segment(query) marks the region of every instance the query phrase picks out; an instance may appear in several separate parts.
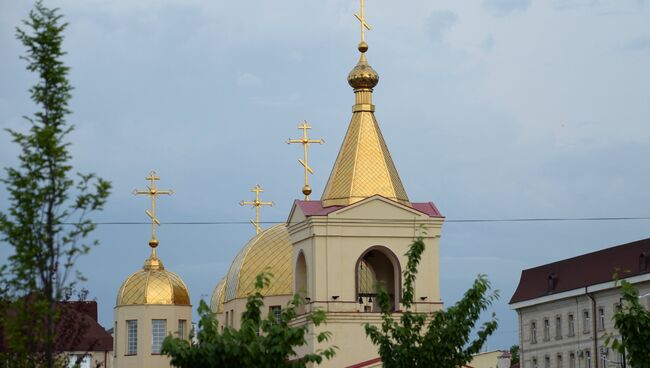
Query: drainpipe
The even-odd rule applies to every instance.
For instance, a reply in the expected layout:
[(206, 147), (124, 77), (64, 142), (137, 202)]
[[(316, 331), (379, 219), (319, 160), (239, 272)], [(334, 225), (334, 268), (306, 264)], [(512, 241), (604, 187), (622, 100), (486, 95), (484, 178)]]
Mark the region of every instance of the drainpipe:
[(593, 349), (593, 353), (591, 357), (593, 360), (593, 367), (598, 368), (599, 358), (598, 360), (599, 355), (598, 348), (597, 332), (596, 327), (597, 327), (596, 312), (596, 302), (593, 294), (588, 292), (588, 287), (585, 287), (585, 294), (591, 299), (592, 311), (592, 329)]

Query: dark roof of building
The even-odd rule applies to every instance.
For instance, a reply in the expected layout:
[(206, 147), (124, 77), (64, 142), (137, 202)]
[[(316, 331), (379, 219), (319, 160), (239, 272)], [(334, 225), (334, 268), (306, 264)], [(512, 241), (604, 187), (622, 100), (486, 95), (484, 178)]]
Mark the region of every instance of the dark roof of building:
[[(98, 322), (97, 305), (97, 301), (72, 301), (57, 303), (56, 308), (60, 311), (56, 331), (56, 350), (61, 352), (68, 351), (80, 351), (84, 352), (101, 351), (112, 351), (113, 347), (113, 338)], [(10, 336), (4, 336), (4, 328), (0, 325), (0, 351), (7, 351), (6, 339), (10, 339)], [(8, 318), (17, 315), (17, 311), (10, 305), (6, 311)]]
[[(306, 201), (302, 200), (296, 200), (296, 204), (301, 210), (305, 216), (324, 216), (346, 206), (342, 206), (334, 205), (336, 206), (323, 207), (323, 202), (319, 200)], [(433, 202), (413, 202), (411, 207), (416, 210), (425, 214), (431, 217), (443, 217)]]
[(619, 278), (626, 278), (650, 272), (650, 238), (648, 238), (559, 261), (528, 269), (522, 271), (519, 284), (511, 299), (510, 304), (558, 293), (582, 288), (593, 285), (612, 281), (614, 273), (618, 271)]

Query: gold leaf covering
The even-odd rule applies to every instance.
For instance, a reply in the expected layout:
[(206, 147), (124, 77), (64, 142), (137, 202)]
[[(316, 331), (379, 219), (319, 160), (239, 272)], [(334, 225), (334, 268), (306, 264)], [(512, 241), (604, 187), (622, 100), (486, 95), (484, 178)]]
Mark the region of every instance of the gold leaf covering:
[(322, 196), (323, 206), (327, 207), (335, 205), (346, 206), (375, 195), (379, 195), (406, 205), (411, 205), (398, 173), (374, 115), (375, 108), (372, 102), (372, 88), (376, 86), (380, 76), (368, 65), (365, 55), (365, 49), (360, 48), (362, 54), (358, 63), (348, 77), (348, 81), (354, 89), (355, 99), (352, 118), (335, 163)]
[(165, 270), (161, 263), (158, 259), (159, 267), (148, 267), (146, 263), (144, 268), (134, 273), (127, 278), (120, 288), (118, 294), (116, 304), (117, 306), (124, 305), (160, 304), (165, 305), (190, 305), (190, 300), (188, 288), (183, 281), (177, 274)]
[(226, 277), (223, 277), (214, 289), (211, 299), (210, 304), (210, 309), (215, 313), (219, 314), (223, 313), (223, 305), (224, 299), (225, 293), (224, 295)]
[[(226, 276), (222, 295), (219, 295), (218, 308), (222, 308), (222, 303), (233, 299), (246, 297), (255, 291), (256, 276), (263, 271), (270, 272), (273, 276), (269, 287), (262, 290), (262, 294), (266, 296), (273, 295), (292, 295), (292, 267), (291, 263), (292, 253), (292, 244), (285, 224), (279, 224), (265, 230), (253, 238), (242, 248), (233, 261)], [(221, 292), (217, 292), (218, 285), (213, 294), (213, 298)]]

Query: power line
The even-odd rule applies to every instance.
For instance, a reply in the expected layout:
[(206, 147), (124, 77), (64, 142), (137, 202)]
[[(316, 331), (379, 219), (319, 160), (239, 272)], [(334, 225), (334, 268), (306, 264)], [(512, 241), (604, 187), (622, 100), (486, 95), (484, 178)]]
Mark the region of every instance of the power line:
[[(446, 219), (444, 223), (505, 223), (528, 222), (585, 222), (608, 221), (631, 221), (650, 220), (650, 217), (560, 217), (556, 218), (478, 218), (456, 219)], [(250, 221), (232, 220), (220, 220), (218, 221), (177, 221), (161, 222), (162, 225), (242, 225), (244, 224), (249, 225)], [(348, 223), (366, 223), (371, 221), (377, 223), (414, 223), (410, 220), (387, 220), (368, 219), (344, 220), (328, 220), (328, 224)], [(97, 225), (151, 225), (151, 222), (141, 221), (99, 221), (94, 223)], [(275, 224), (285, 223), (287, 221), (261, 221), (260, 224), (274, 225)], [(64, 225), (74, 225), (75, 223), (65, 221)]]

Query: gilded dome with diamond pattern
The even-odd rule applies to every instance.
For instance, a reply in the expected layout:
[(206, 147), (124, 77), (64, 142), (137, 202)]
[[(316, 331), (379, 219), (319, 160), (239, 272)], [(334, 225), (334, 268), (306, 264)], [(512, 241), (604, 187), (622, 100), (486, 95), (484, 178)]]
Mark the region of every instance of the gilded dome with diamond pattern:
[(145, 304), (172, 305), (190, 305), (190, 300), (188, 288), (180, 277), (175, 273), (165, 270), (163, 265), (159, 258), (150, 258), (145, 263), (143, 269), (131, 274), (124, 282), (119, 290), (116, 303), (117, 306), (126, 305), (141, 305)]

